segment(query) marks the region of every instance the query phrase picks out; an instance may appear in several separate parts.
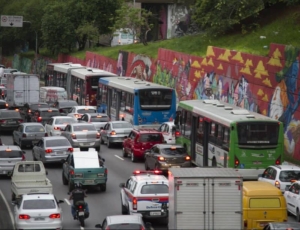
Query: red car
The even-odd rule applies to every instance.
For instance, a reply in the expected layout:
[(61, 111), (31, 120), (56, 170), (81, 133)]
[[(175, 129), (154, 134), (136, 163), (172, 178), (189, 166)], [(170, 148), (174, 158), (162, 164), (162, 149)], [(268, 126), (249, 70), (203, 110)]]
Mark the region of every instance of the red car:
[(123, 157), (131, 156), (131, 161), (136, 163), (137, 159), (144, 159), (144, 152), (152, 147), (153, 145), (158, 144), (165, 143), (164, 138), (161, 132), (157, 131), (158, 130), (149, 129), (135, 130), (135, 129), (130, 132), (129, 136), (124, 138), (123, 143)]

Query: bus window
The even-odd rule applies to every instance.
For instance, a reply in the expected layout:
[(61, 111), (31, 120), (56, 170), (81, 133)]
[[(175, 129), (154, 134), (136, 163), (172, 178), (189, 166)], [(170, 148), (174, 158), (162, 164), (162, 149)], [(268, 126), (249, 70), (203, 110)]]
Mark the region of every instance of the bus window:
[(133, 94), (126, 92), (122, 92), (121, 106), (120, 110), (125, 112), (130, 113), (132, 114), (133, 108)]
[(196, 141), (201, 144), (203, 145), (203, 117), (198, 117), (197, 130), (197, 134)]
[(117, 108), (117, 92), (114, 88), (112, 91), (112, 102), (111, 107), (113, 108)]
[(184, 127), (183, 136), (188, 137), (186, 138), (190, 138), (191, 134), (191, 126), (192, 116), (191, 112), (186, 111), (184, 117), (185, 122), (184, 123)]
[(223, 143), (223, 147), (227, 148), (228, 149), (229, 149), (229, 145), (230, 135), (229, 128), (224, 128)]
[(147, 89), (145, 90), (141, 90), (139, 91), (140, 105), (142, 110), (166, 110), (171, 108), (172, 100), (172, 95), (173, 91), (168, 89)]

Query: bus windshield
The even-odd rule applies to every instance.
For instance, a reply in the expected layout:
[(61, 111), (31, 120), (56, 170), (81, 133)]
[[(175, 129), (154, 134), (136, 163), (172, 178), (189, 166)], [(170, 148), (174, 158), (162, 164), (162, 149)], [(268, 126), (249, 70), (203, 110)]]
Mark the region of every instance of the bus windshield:
[(161, 110), (165, 109), (166, 110), (171, 108), (172, 98), (172, 90), (168, 89), (146, 89), (144, 90), (140, 90), (139, 94), (140, 98), (140, 105), (142, 110)]
[(237, 125), (238, 139), (238, 144), (243, 145), (277, 145), (278, 141), (279, 128), (279, 124), (277, 123), (256, 122), (254, 123), (238, 123)]

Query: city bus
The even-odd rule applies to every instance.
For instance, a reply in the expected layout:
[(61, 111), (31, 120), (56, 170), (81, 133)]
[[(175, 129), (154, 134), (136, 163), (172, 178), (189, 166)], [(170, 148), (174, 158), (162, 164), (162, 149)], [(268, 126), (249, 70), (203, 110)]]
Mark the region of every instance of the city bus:
[(227, 167), (236, 169), (246, 179), (257, 179), (260, 174), (270, 165), (278, 165), (283, 162), (284, 144), (284, 138), (283, 123), (258, 113), (251, 112), (240, 107), (235, 106), (215, 100), (187, 100), (179, 102), (174, 124), (178, 127), (175, 135), (176, 143), (184, 146), (191, 157), (192, 161), (196, 166), (205, 167)]
[(165, 86), (129, 77), (111, 77), (107, 78), (99, 78), (99, 86), (97, 95), (98, 103), (98, 112), (107, 113), (111, 120), (124, 120), (133, 124), (134, 128), (153, 128), (158, 127), (161, 123), (174, 120), (176, 111), (176, 94), (174, 89)]
[(95, 68), (87, 67), (80, 64), (66, 63), (52, 63), (47, 65), (47, 72), (45, 78), (45, 86), (54, 86), (61, 87), (65, 88), (69, 99), (75, 100), (80, 105), (97, 105), (96, 96), (97, 91), (98, 87), (98, 82), (100, 77), (118, 76), (110, 72)]

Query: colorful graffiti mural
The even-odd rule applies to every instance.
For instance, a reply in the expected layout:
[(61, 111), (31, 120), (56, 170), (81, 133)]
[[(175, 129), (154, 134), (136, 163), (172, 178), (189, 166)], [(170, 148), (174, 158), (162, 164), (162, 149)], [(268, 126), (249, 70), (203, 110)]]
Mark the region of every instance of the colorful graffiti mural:
[(117, 65), (116, 60), (111, 59), (91, 52), (86, 52), (86, 60), (84, 64), (82, 64), (90, 67), (97, 68), (114, 73), (117, 73)]

